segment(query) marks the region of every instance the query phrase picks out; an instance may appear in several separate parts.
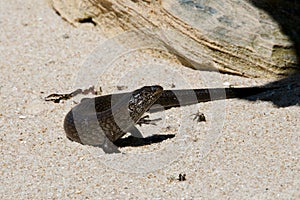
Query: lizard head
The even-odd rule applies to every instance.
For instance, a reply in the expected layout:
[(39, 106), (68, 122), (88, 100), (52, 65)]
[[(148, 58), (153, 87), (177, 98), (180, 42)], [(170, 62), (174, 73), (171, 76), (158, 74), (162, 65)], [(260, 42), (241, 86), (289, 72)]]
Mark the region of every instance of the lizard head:
[(133, 120), (137, 120), (154, 104), (161, 95), (163, 91), (162, 87), (158, 85), (153, 85), (155, 86), (145, 86), (132, 92), (132, 94), (129, 101), (128, 108), (130, 115)]

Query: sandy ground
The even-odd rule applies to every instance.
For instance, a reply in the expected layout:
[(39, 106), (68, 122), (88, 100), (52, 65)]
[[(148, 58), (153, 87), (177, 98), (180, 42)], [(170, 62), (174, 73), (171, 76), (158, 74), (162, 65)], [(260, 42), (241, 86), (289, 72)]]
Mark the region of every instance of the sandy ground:
[[(153, 144), (135, 147), (121, 147), (122, 154), (106, 155), (101, 149), (82, 145), (67, 140), (62, 125), (65, 114), (76, 104), (71, 100), (56, 104), (44, 101), (44, 97), (51, 93), (68, 92), (76, 89), (82, 83), (81, 79), (86, 71), (84, 66), (91, 61), (90, 55), (96, 52), (99, 45), (101, 50), (106, 39), (91, 29), (75, 28), (64, 21), (43, 1), (32, 0), (28, 1), (12, 1), (0, 1), (0, 65), (1, 69), (0, 80), (0, 128), (1, 132), (0, 189), (0, 199), (144, 199), (148, 198), (163, 199), (220, 199), (300, 199), (300, 189), (300, 143), (299, 106), (276, 107), (269, 101), (250, 101), (238, 99), (206, 103), (151, 115), (151, 118), (162, 117), (162, 121), (156, 126), (147, 125), (140, 128), (146, 138), (156, 134), (163, 134), (174, 137)], [(150, 57), (140, 52), (131, 52), (120, 56), (111, 63), (112, 68), (106, 70), (97, 81), (89, 84), (101, 84), (104, 93), (115, 92), (118, 84), (129, 91), (146, 84), (160, 84), (167, 88), (171, 88), (173, 83), (177, 88), (221, 85), (227, 82), (236, 86), (247, 86), (263, 84), (269, 80), (243, 78), (213, 73), (204, 73), (177, 66), (165, 67), (168, 63), (160, 59)], [(196, 122), (192, 116), (198, 110), (206, 115), (207, 122)], [(180, 173), (186, 175), (186, 181), (177, 180)], [(149, 63), (155, 70), (145, 71)]]

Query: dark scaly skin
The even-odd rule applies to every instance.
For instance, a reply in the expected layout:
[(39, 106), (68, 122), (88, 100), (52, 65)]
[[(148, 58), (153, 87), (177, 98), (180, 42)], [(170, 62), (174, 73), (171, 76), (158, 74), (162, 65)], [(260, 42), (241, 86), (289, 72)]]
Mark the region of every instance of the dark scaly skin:
[(64, 123), (64, 128), (68, 138), (74, 141), (84, 144), (102, 147), (105, 152), (119, 152), (113, 142), (122, 137), (130, 128), (134, 126), (146, 111), (155, 109), (154, 104), (158, 104), (165, 109), (186, 105), (196, 104), (197, 103), (223, 99), (248, 97), (274, 88), (261, 88), (257, 87), (241, 88), (225, 88), (203, 89), (169, 90), (165, 90), (160, 86), (146, 86), (137, 90), (136, 90), (131, 93), (125, 93), (101, 96), (94, 98), (84, 99), (66, 115)]

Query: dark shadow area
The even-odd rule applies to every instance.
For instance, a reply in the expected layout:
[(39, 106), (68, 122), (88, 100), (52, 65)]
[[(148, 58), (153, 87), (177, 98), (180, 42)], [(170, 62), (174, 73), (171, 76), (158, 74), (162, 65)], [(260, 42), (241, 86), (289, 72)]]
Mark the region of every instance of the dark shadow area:
[(131, 136), (125, 138), (121, 138), (114, 142), (115, 145), (119, 147), (125, 147), (129, 146), (136, 147), (150, 145), (154, 143), (159, 143), (163, 141), (168, 139), (176, 137), (175, 136), (175, 134), (169, 134), (167, 135), (154, 135), (144, 138), (139, 138)]
[[(300, 0), (249, 0), (250, 3), (259, 9), (263, 10), (269, 14), (278, 24), (280, 27), (282, 32), (292, 41), (293, 45), (296, 55), (298, 64), (297, 66), (298, 70), (293, 74), (283, 78), (280, 80), (267, 84), (266, 87), (270, 87), (279, 86), (280, 88), (273, 91), (272, 94), (268, 97), (261, 96), (260, 100), (272, 101), (277, 107), (283, 107), (295, 105), (299, 105), (300, 101), (300, 64), (299, 66), (300, 60)], [(288, 68), (289, 66), (285, 66)]]

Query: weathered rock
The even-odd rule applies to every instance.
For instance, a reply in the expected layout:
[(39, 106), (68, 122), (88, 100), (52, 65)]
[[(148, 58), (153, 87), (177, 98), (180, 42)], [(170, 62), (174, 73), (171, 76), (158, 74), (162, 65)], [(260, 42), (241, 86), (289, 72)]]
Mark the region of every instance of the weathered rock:
[(198, 0), (89, 0), (51, 0), (53, 8), (64, 18), (75, 26), (80, 26), (84, 21), (100, 27), (101, 31), (110, 37), (130, 30), (134, 30), (144, 37), (153, 42), (165, 47), (168, 51), (176, 56), (183, 64), (197, 69), (206, 70), (218, 70), (222, 72), (231, 73), (251, 77), (266, 77), (290, 74), (299, 69), (297, 62), (297, 56), (292, 41), (282, 33), (278, 24), (265, 12), (259, 9), (247, 1), (231, 0), (218, 0), (212, 1)]

